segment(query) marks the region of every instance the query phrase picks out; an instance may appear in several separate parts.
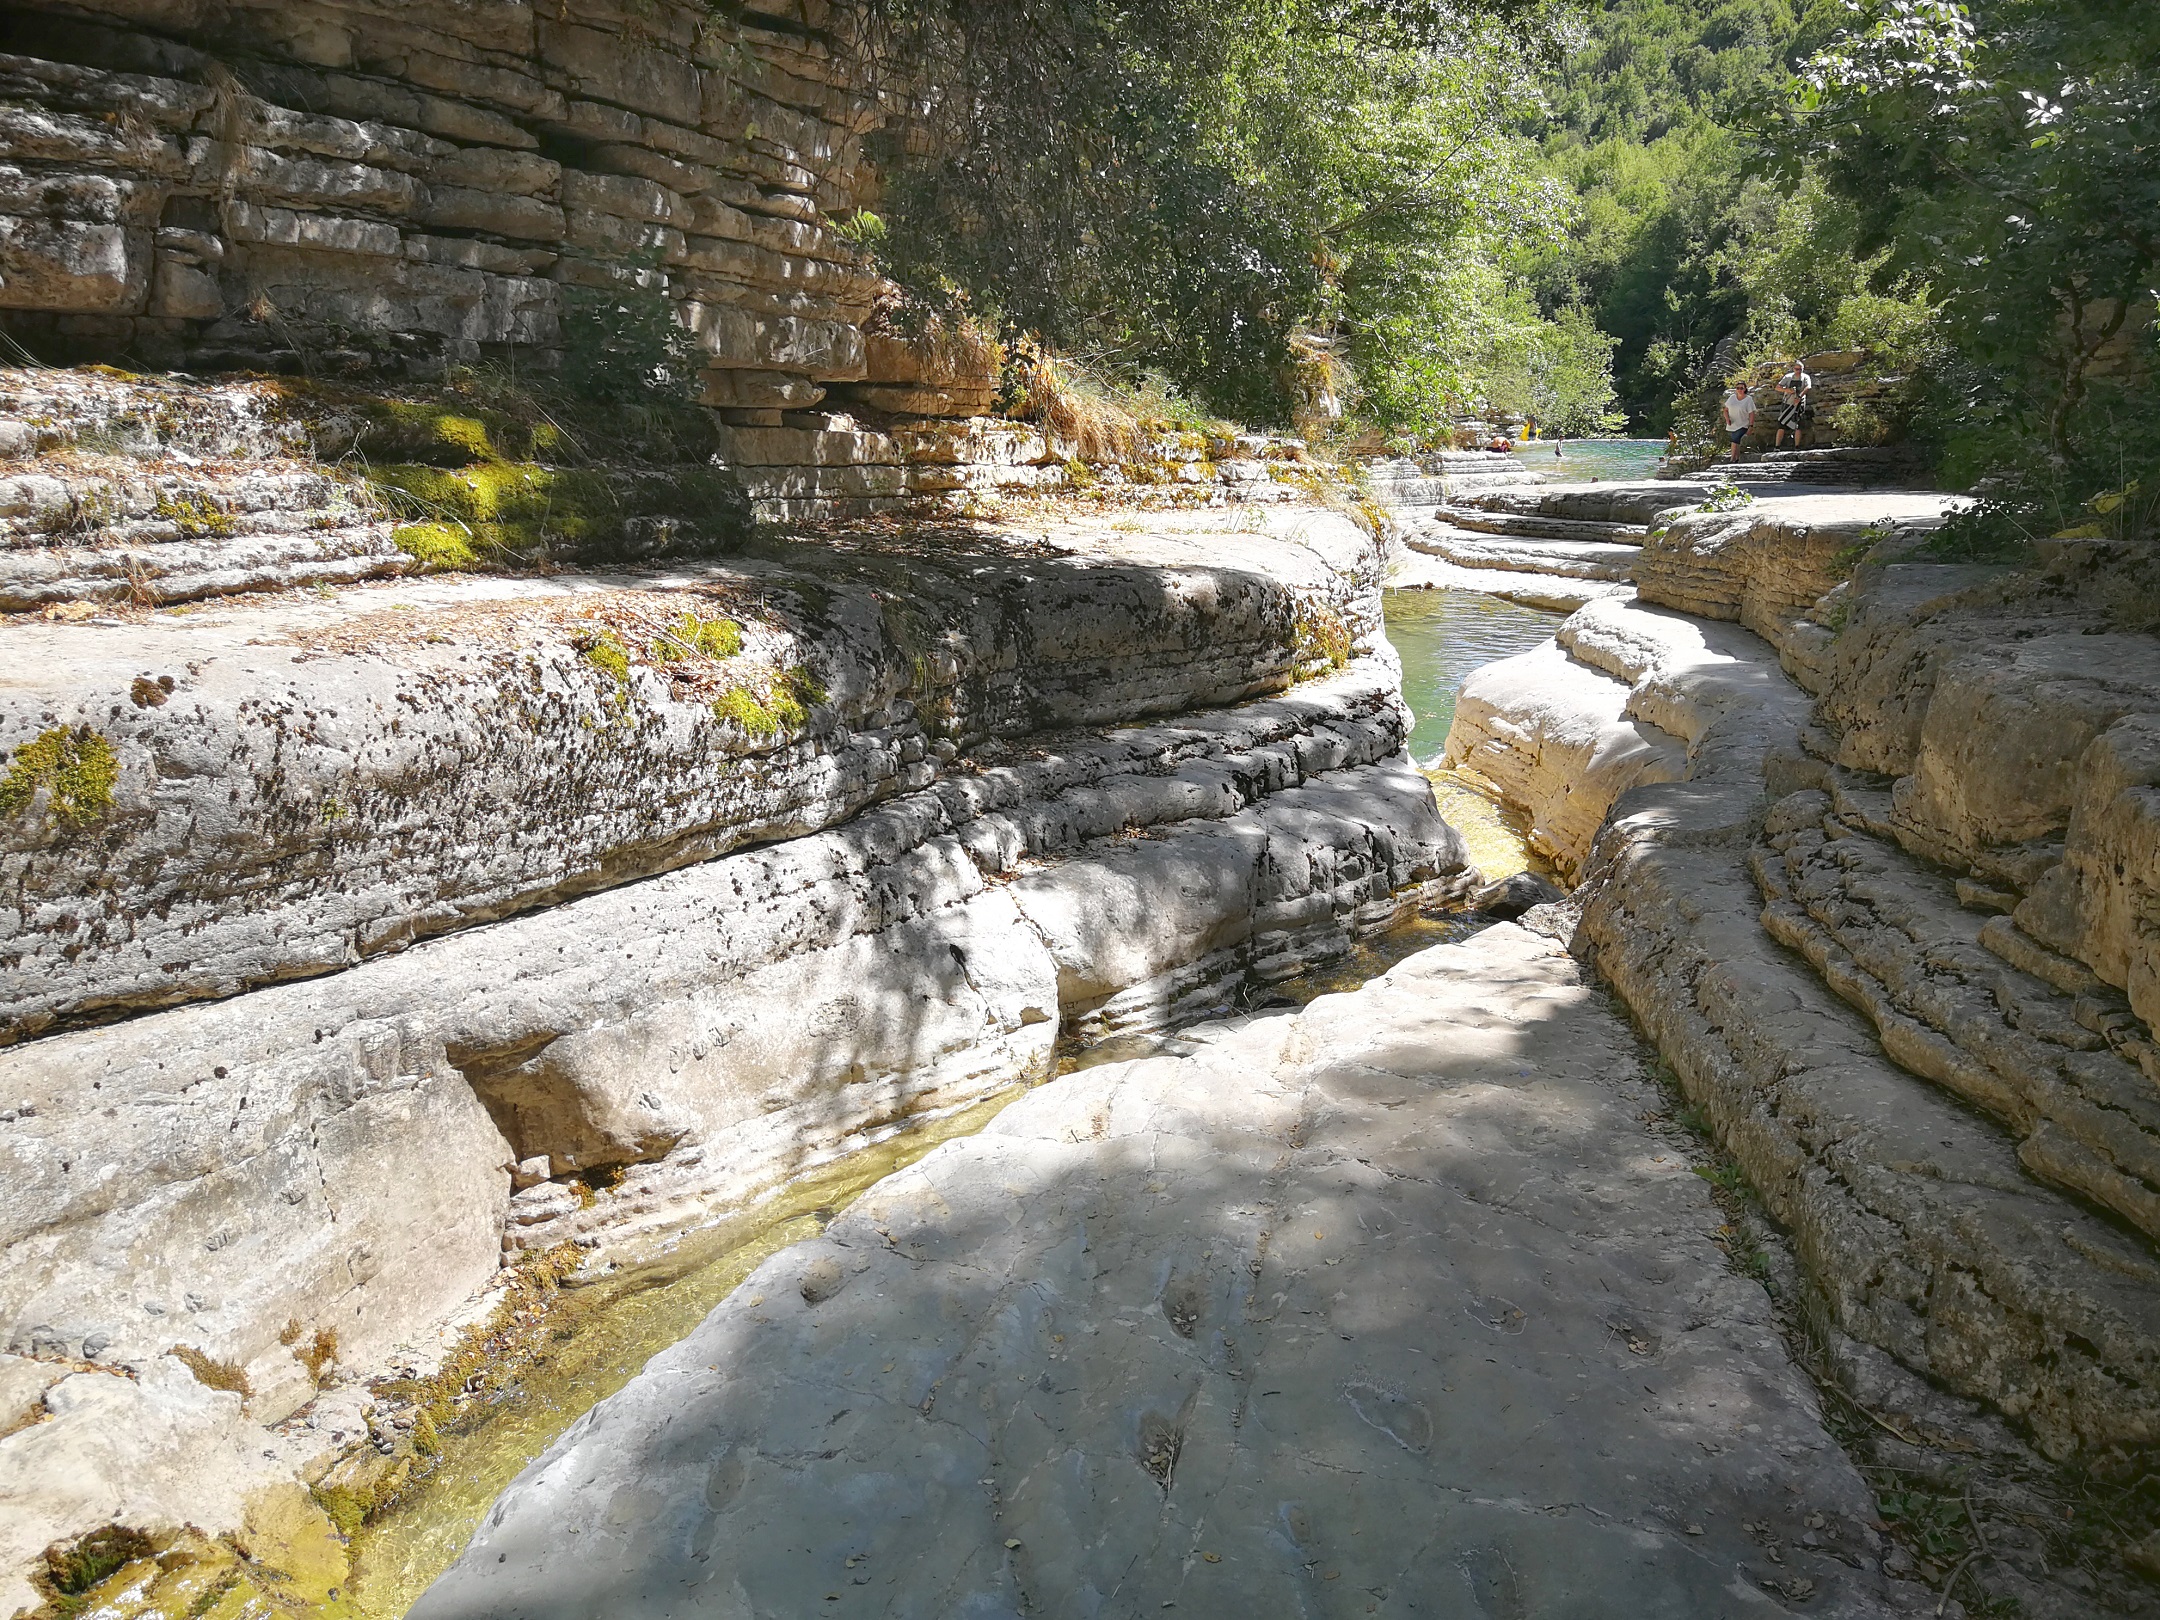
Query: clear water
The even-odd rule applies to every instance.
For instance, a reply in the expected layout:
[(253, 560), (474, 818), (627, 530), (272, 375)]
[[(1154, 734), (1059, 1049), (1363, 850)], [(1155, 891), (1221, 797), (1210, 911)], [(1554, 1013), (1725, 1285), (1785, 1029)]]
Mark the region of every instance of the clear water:
[(1552, 636), (1565, 615), (1520, 605), (1480, 593), (1455, 590), (1404, 590), (1385, 593), (1386, 630), (1402, 659), (1404, 694), (1416, 720), (1410, 740), (1411, 755), (1422, 764), (1435, 760), (1443, 748), (1463, 680), (1481, 665), (1529, 650)]
[[(1665, 451), (1664, 439), (1585, 439), (1562, 441), (1534, 440), (1518, 448), (1515, 454), (1525, 464), (1555, 481), (1642, 480), (1655, 476), (1656, 464)], [(1563, 453), (1557, 458), (1553, 452), (1557, 445)]]

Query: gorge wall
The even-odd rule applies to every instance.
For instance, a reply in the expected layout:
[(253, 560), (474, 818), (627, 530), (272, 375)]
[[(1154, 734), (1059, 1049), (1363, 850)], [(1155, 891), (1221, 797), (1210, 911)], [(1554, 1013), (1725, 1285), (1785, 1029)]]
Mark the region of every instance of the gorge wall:
[[(1580, 882), (1573, 939), (1625, 997), (1700, 1111), (1797, 1245), (1840, 1376), (1880, 1408), (1896, 1398), (1866, 1358), (1878, 1351), (2015, 1419), (2044, 1453), (2121, 1465), (2160, 1436), (2153, 1384), (2160, 1326), (2153, 1133), (2160, 1120), (2152, 1027), (2152, 771), (2141, 741), (2160, 705), (2149, 560), (2107, 542), (2047, 541), (2031, 566), (1959, 564), (1929, 552), (1940, 497), (1812, 493), (1724, 512), (1670, 509), (1655, 518), (1635, 572), (1637, 599), (1596, 602), (1568, 620), (1552, 647), (1483, 669), (1465, 689), (1448, 755), (1488, 774), (1534, 814), (1539, 840)], [(1924, 1435), (1937, 1420), (1905, 1400), (1889, 1409)]]
[[(1076, 468), (1077, 447), (990, 414), (999, 384), (996, 347), (937, 326), (905, 332), (890, 319), (898, 294), (850, 239), (851, 221), (880, 195), (870, 144), (909, 137), (893, 128), (855, 8), (812, 0), (731, 9), (663, 0), (487, 0), (438, 8), (407, 4), (233, 5), (193, 0), (9, 6), (0, 88), (0, 331), (39, 362), (415, 383), (478, 364), (511, 376), (555, 373), (570, 350), (609, 341), (613, 308), (683, 336), (705, 416), (673, 458), (615, 444), (610, 492), (646, 548), (691, 543), (717, 491), (685, 501), (662, 474), (718, 464), (758, 516), (779, 520), (948, 506), (1002, 493), (1138, 484), (1183, 498), (1282, 497), (1280, 454), (1260, 439), (1157, 433), (1120, 467)], [(138, 522), (208, 509), (286, 543), (255, 548), (289, 573), (302, 562), (292, 529), (338, 531), (340, 578), (401, 564), (364, 480), (342, 478), (339, 503), (310, 494), (306, 467), (370, 451), (320, 407), (271, 390), (273, 405), (229, 407), (221, 454), (265, 462), (240, 483), (212, 468), (164, 467), (162, 483), (70, 486), (62, 518), (89, 502)], [(450, 468), (508, 459), (552, 479), (581, 459), (554, 442), (444, 459), (470, 432), (415, 459)], [(93, 453), (176, 435), (171, 391), (126, 409)], [(33, 386), (15, 408), (28, 427), (82, 416), (80, 400), (44, 401)], [(12, 516), (52, 520), (49, 495), (0, 496)], [(151, 592), (179, 559), (170, 549), (137, 560)]]
[(564, 287), (649, 288), (673, 301), (704, 353), (710, 402), (737, 407), (816, 406), (828, 385), (907, 382), (873, 373), (864, 331), (881, 285), (832, 226), (875, 198), (863, 138), (883, 121), (834, 7), (807, 0), (721, 16), (703, 5), (574, 3), (235, 5), (184, 0), (115, 0), (106, 4), (10, 7), (7, 195), (0, 301), (18, 338), (60, 346), (52, 360), (133, 357), (156, 367), (376, 369), (384, 363), (427, 372), (492, 353), (560, 350)]
[[(807, 1168), (1049, 1070), (1056, 1044), (1158, 1027), (1330, 958), (1475, 882), (1460, 844), (1405, 758), (1397, 669), (1380, 631), (1381, 540), (1344, 514), (1307, 500), (1181, 511), (1047, 510), (1024, 528), (900, 526), (817, 540), (735, 529), (734, 553), (311, 586), (243, 564), (259, 537), (217, 526), (183, 541), (198, 565), (176, 607), (54, 589), (42, 612), (0, 622), (0, 856), (11, 898), (0, 926), (0, 1371), (7, 1376), (0, 1551), (15, 1579), (51, 1544), (112, 1521), (222, 1528), (279, 1481), (312, 1480), (370, 1442), (364, 1380), (401, 1344), (428, 1354), (505, 1262), (577, 1244), (592, 1262), (737, 1210)], [(25, 482), (81, 476), (82, 413), (18, 425)], [(36, 386), (97, 401), (179, 388), (71, 372)], [(228, 419), (209, 411), (155, 443), (169, 461)], [(327, 1388), (341, 1416), (272, 1432)], [(118, 548), (97, 528), (69, 538), (92, 558)], [(243, 418), (264, 384), (234, 384)]]

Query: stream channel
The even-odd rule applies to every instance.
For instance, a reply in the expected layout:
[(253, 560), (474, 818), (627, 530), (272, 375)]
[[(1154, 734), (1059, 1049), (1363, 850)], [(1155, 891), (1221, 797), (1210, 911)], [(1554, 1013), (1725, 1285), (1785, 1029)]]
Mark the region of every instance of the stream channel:
[[(978, 1131), (1027, 1088), (1021, 1083), (952, 1114), (928, 1118), (876, 1145), (811, 1171), (752, 1208), (678, 1239), (658, 1257), (562, 1290), (551, 1307), (549, 1348), (443, 1437), (432, 1472), (353, 1536), (348, 1597), (369, 1620), (396, 1620), (459, 1554), (497, 1494), (578, 1417), (629, 1381), (651, 1357), (682, 1339), (749, 1273), (780, 1248), (814, 1236), (857, 1195), (946, 1141)], [(1527, 650), (1551, 636), (1562, 616), (1462, 590), (1389, 592), (1386, 604), (1388, 632), (1402, 659), (1405, 695), (1415, 718), (1410, 750), (1433, 781), (1443, 815), (1464, 835), (1474, 862), (1489, 879), (1542, 867), (1526, 849), (1521, 821), (1472, 784), (1436, 767), (1463, 678), (1484, 663)], [(1303, 975), (1252, 991), (1246, 1005), (1304, 1003), (1319, 995), (1356, 988), (1418, 950), (1465, 937), (1480, 924), (1459, 915), (1411, 922)], [(1143, 1055), (1177, 1039), (1172, 1033), (1121, 1039), (1063, 1055), (1060, 1072)]]

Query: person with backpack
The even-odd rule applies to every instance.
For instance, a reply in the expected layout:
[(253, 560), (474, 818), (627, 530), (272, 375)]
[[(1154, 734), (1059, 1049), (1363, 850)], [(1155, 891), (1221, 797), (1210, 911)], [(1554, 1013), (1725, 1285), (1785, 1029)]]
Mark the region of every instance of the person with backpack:
[(1802, 448), (1814, 415), (1811, 399), (1813, 380), (1799, 360), (1795, 358), (1789, 370), (1776, 384), (1779, 400), (1774, 443), (1781, 448), (1786, 435), (1792, 433), (1794, 449)]

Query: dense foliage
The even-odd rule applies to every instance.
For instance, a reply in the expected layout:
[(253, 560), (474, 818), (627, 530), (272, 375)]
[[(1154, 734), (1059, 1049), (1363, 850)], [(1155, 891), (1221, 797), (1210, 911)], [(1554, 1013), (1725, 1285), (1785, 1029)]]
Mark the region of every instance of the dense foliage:
[(1541, 11), (1502, 0), (1461, 6), (1410, 0), (1160, 0), (1021, 0), (992, 8), (953, 0), (893, 1), (883, 16), (889, 52), (925, 99), (929, 139), (912, 152), (888, 152), (887, 266), (928, 300), (965, 294), (978, 309), (1112, 374), (1160, 372), (1216, 409), (1254, 421), (1283, 420), (1305, 395), (1347, 392), (1365, 422), (1383, 432), (1433, 436), (1464, 412), (1524, 409), (1590, 426), (1608, 401), (1604, 338), (1580, 315), (1548, 320), (1521, 279), (1519, 243), (1558, 238), (1568, 200), (1517, 125), (1554, 34)]
[(1347, 399), (1360, 430), (1431, 441), (1465, 418), (1535, 414), (1549, 430), (1582, 433), (1625, 418), (1649, 432), (1700, 414), (1703, 394), (1749, 363), (1822, 348), (1860, 349), (1902, 385), (1872, 405), (1875, 432), (1916, 437), (1958, 481), (1992, 472), (2026, 527), (2078, 514), (2131, 526), (2160, 488), (2133, 424), (2149, 409), (2160, 205), (2160, 9), (2145, 0), (1614, 0), (1594, 7), (1528, 0), (880, 0), (875, 28), (915, 109), (909, 146), (882, 154), (892, 182), (875, 251), (928, 308), (961, 304), (1068, 368), (1256, 422), (1281, 421), (1322, 395)]
[(1862, 248), (1880, 246), (1890, 264), (1930, 277), (1946, 359), (1935, 381), (1935, 439), (1947, 473), (1958, 483), (1987, 479), (1995, 497), (1974, 528), (2033, 534), (2066, 525), (2105, 534), (2149, 531), (2160, 496), (2160, 448), (2154, 445), (2155, 287), (2160, 280), (2160, 9), (2143, 0), (1986, 0), (1969, 7), (1932, 0), (1870, 0), (1849, 28), (1806, 64), (1787, 128), (1791, 168), (1817, 172), (1856, 209)]
[(1775, 121), (1788, 98), (1792, 69), (1830, 38), (1847, 15), (1836, 0), (1815, 0), (1803, 10), (1782, 0), (1634, 0), (1587, 13), (1580, 44), (1565, 58), (1542, 131), (1547, 160), (1581, 202), (1576, 226), (1564, 246), (1542, 253), (1534, 275), (1546, 307), (1585, 302), (1616, 343), (1616, 382), (1621, 402), (1638, 427), (1661, 432), (1707, 381), (1749, 361), (1818, 348), (1897, 348), (1915, 343), (1926, 318), (1925, 279), (1892, 269), (1879, 250), (1863, 251), (1858, 211), (1810, 170), (1778, 172)]

